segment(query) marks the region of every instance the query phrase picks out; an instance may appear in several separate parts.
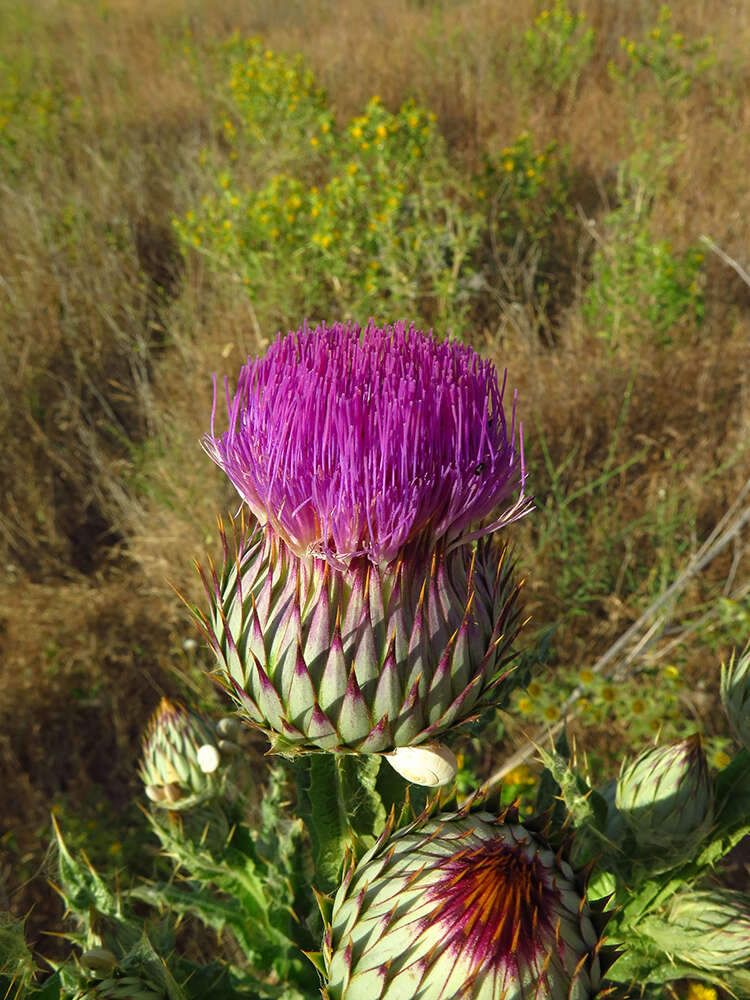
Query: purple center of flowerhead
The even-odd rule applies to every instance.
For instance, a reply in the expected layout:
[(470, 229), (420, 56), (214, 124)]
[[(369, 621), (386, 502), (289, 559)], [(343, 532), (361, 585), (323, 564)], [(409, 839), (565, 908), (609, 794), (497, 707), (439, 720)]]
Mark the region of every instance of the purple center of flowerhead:
[[(438, 340), (402, 323), (382, 329), (371, 323), (364, 329), (354, 324), (302, 328), (277, 339), (263, 358), (247, 359), (233, 397), (225, 380), (229, 430), (208, 435), (202, 441), (209, 456), (225, 471), (258, 520), (268, 523), (297, 553), (319, 555), (339, 564), (362, 554), (378, 564), (390, 562), (404, 546), (424, 535), (431, 540), (466, 541), (494, 530), (522, 516), (531, 507), (523, 492), (525, 478), (522, 450), (515, 447), (515, 403), (508, 427), (495, 366), (461, 343)], [(468, 527), (495, 512), (494, 521), (471, 533)], [(503, 513), (496, 509), (518, 491), (520, 496)]]
[(559, 894), (546, 875), (541, 861), (535, 855), (529, 856), (520, 845), (511, 845), (498, 838), (486, 842), (477, 848), (466, 848), (441, 865), (443, 878), (429, 891), (437, 906), (428, 914), (430, 926), (438, 922), (445, 928), (446, 945), (470, 960), (472, 967), (494, 966), (512, 974), (522, 967), (532, 965), (539, 954), (548, 950), (549, 934), (554, 933), (553, 915)]

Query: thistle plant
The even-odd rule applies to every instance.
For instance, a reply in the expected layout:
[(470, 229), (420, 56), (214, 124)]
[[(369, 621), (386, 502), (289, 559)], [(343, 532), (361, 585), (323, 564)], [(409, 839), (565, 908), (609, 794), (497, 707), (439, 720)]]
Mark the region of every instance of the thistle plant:
[[(538, 747), (543, 767), (535, 806), (506, 803), (527, 780), (510, 782), (497, 801), (471, 786), (472, 771), (464, 766), (458, 799), (458, 758), (448, 744), (476, 716), (508, 701), (522, 616), (512, 557), (493, 537), (529, 512), (520, 422), (493, 365), (456, 341), (439, 340), (401, 322), (381, 328), (373, 323), (304, 327), (278, 338), (263, 358), (248, 361), (233, 392), (225, 381), (227, 427), (217, 429), (216, 405), (203, 448), (228, 476), (242, 499), (243, 511), (221, 535), (223, 562), (202, 571), (209, 608), (193, 612), (216, 658), (218, 678), (238, 712), (216, 722), (164, 699), (147, 725), (141, 768), (151, 827), (163, 850), (146, 873), (101, 877), (87, 859), (73, 856), (55, 825), (59, 890), (71, 919), (68, 938), (77, 950), (39, 989), (16, 924), (0, 935), (0, 987), (5, 995), (84, 1000), (90, 998), (308, 1000), (322, 992), (327, 1000), (581, 1000), (609, 995), (659, 997), (662, 985), (684, 979), (750, 996), (749, 896), (716, 883), (718, 861), (750, 832), (750, 754), (744, 748), (713, 775), (697, 736), (646, 748), (599, 789), (561, 738), (553, 751)], [(238, 719), (264, 734), (281, 760), (236, 782), (243, 759)], [(730, 723), (744, 739), (746, 655), (723, 672), (722, 692)], [(217, 961), (201, 962), (181, 953), (178, 922), (211, 948)]]
[(721, 680), (721, 699), (731, 730), (746, 750), (750, 750), (750, 646), (747, 646), (740, 657), (733, 655), (727, 665), (722, 665)]

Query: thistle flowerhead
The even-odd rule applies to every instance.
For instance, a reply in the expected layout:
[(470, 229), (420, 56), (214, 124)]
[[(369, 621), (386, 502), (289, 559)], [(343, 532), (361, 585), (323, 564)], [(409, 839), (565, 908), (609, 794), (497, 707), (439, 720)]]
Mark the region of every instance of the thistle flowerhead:
[(383, 752), (429, 741), (501, 700), (510, 687), (509, 646), (521, 626), (509, 558), (493, 548), (489, 534), (525, 513), (523, 461), (515, 443), (515, 419), (506, 420), (495, 368), (466, 346), (436, 340), (401, 323), (386, 329), (338, 325), (298, 331), (276, 341), (266, 356), (243, 367), (236, 395), (227, 398), (229, 429), (205, 438), (204, 448), (229, 476), (254, 515), (252, 524), (241, 523), (232, 548), (224, 537), (224, 566), (203, 575), (211, 611), (198, 620), (216, 653), (226, 686), (246, 720), (266, 731), (277, 751), (350, 749), (361, 752)]
[(618, 782), (615, 800), (617, 808), (631, 830), (640, 848), (651, 854), (667, 868), (689, 854), (707, 833), (713, 821), (714, 791), (700, 737), (696, 735), (662, 746), (653, 746), (642, 753), (632, 762), (623, 764)]
[[(499, 387), (495, 366), (458, 342), (441, 342), (402, 323), (380, 329), (371, 322), (364, 330), (354, 324), (306, 327), (277, 339), (265, 356), (243, 366), (234, 396), (227, 390), (228, 430), (218, 435), (213, 427), (202, 443), (209, 456), (224, 470), (260, 524), (268, 523), (294, 554), (322, 556), (336, 566), (362, 555), (378, 566), (392, 562), (407, 545), (423, 538), (431, 550), (441, 538), (453, 544), (486, 534), (522, 516), (531, 506), (523, 491), (525, 477), (521, 452), (516, 449), (514, 412), (509, 424), (503, 407), (504, 385)], [(490, 524), (471, 532), (471, 526), (491, 515)]]
[(732, 731), (745, 748), (750, 750), (750, 646), (748, 646), (738, 659), (734, 653), (728, 665), (722, 665), (721, 682), (721, 698)]
[(523, 1000), (580, 1000), (596, 996), (610, 959), (601, 947), (602, 912), (586, 902), (584, 878), (538, 834), (521, 825), (510, 812), (499, 817), (487, 812), (445, 814), (384, 836), (356, 865), (352, 865), (335, 897), (323, 947), (329, 1000)]
[(221, 756), (219, 735), (209, 721), (164, 698), (150, 719), (144, 738), (140, 772), (148, 797), (155, 803), (171, 810), (188, 809), (218, 793), (220, 786), (220, 769)]

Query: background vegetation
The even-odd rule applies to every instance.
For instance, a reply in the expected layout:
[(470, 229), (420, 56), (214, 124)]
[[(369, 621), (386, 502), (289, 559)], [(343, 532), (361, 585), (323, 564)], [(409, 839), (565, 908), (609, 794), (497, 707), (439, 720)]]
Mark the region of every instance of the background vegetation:
[[(243, 360), (304, 319), (409, 320), (463, 338), (505, 368), (518, 396), (535, 513), (513, 531), (526, 581), (528, 663), (536, 664), (533, 679), (471, 765), (483, 779), (522, 742), (521, 732), (556, 722), (570, 693), (578, 743), (602, 772), (655, 731), (715, 733), (719, 660), (748, 637), (750, 560), (742, 534), (685, 584), (620, 677), (593, 673), (595, 661), (680, 575), (748, 480), (750, 300), (749, 259), (750, 12), (745, 5), (704, 2), (541, 4), (495, 0), (276, 3), (104, 0), (0, 0), (0, 691), (0, 907), (32, 915), (29, 928), (41, 953), (54, 954), (55, 941), (38, 935), (59, 922), (63, 910), (46, 883), (50, 808), (93, 854), (131, 862), (144, 845), (122, 833), (135, 825), (136, 762), (142, 725), (164, 692), (204, 704), (215, 698), (201, 676), (210, 663), (173, 588), (199, 599), (192, 558), (216, 547), (215, 516), (237, 502), (197, 445), (209, 422), (213, 372), (233, 374)], [(721, 739), (711, 743), (715, 766), (723, 764)]]

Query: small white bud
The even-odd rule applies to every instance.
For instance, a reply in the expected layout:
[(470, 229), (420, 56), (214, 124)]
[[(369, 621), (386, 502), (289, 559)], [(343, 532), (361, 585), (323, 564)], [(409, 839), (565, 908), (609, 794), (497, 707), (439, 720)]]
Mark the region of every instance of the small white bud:
[(416, 784), (435, 787), (450, 783), (455, 777), (458, 770), (458, 762), (452, 751), (441, 744), (434, 743), (429, 745), (400, 747), (384, 756), (395, 770), (408, 781)]
[(216, 746), (209, 744), (204, 744), (198, 748), (197, 755), (198, 766), (203, 773), (208, 774), (213, 773), (218, 767), (220, 763), (220, 753)]

